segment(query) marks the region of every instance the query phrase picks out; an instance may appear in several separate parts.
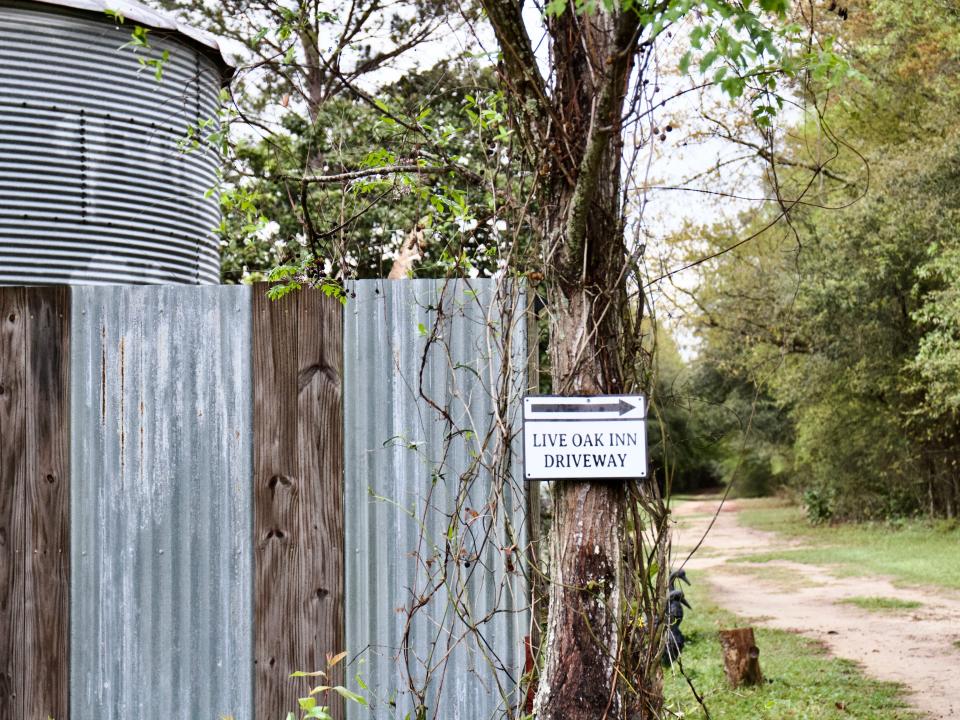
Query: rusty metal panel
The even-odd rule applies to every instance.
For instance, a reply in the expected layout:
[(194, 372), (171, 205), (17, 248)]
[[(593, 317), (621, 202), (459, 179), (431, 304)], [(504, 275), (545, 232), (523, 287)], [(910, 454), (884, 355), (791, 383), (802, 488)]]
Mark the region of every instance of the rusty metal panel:
[[(209, 145), (185, 152), (182, 145), (190, 128), (209, 121), (206, 131), (217, 128), (220, 88), (226, 72), (219, 54), (178, 30), (153, 30), (147, 35), (151, 48), (138, 54), (120, 47), (129, 40), (136, 19), (121, 24), (97, 9), (102, 3), (74, 3), (75, 7), (22, 0), (0, 1), (0, 284), (207, 284), (219, 282), (218, 240), (214, 233), (220, 218), (216, 187), (220, 156)], [(140, 59), (158, 59), (168, 52), (161, 81), (155, 79), (152, 67), (141, 67)]]
[[(345, 310), (344, 341), (346, 638), (351, 660), (348, 681), (359, 671), (372, 696), (371, 709), (348, 705), (350, 719), (424, 717), (446, 720), (483, 720), (517, 716), (524, 657), (523, 644), (529, 625), (527, 586), (519, 556), (525, 545), (524, 494), (515, 439), (509, 443), (514, 450), (499, 477), (476, 464), (477, 456), (489, 461), (491, 448), (482, 443), (496, 416), (492, 388), (502, 382), (510, 394), (502, 418), (506, 425), (519, 431), (518, 401), (526, 385), (523, 317), (506, 322), (493, 298), (507, 286), (491, 281), (368, 281), (355, 282)], [(408, 608), (424, 603), (411, 617)], [(500, 366), (506, 352), (510, 364)], [(428, 398), (443, 409), (431, 408)]]
[(71, 717), (76, 720), (218, 720), (222, 717), (252, 720), (252, 455), (251, 290), (246, 287), (73, 287), (71, 379), (72, 394), (71, 591)]

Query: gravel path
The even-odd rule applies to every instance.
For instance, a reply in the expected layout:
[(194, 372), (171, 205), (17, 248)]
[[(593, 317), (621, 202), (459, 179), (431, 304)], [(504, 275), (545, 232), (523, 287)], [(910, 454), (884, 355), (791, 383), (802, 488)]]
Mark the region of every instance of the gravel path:
[[(824, 567), (781, 561), (760, 564), (730, 563), (726, 561), (758, 552), (803, 547), (802, 543), (788, 541), (774, 534), (741, 526), (736, 515), (749, 501), (727, 501), (700, 550), (686, 565), (694, 582), (705, 577), (713, 590), (712, 597), (718, 604), (757, 625), (793, 631), (821, 641), (833, 655), (857, 661), (872, 677), (902, 683), (908, 690), (907, 701), (934, 720), (960, 719), (960, 594), (939, 589), (895, 586), (886, 578), (877, 576), (837, 577)], [(703, 535), (719, 501), (715, 499), (682, 503), (673, 510), (678, 522), (674, 537), (674, 556), (681, 560)], [(867, 611), (841, 601), (862, 596), (892, 598), (923, 603), (915, 609)], [(762, 616), (752, 616), (756, 608), (762, 608)]]

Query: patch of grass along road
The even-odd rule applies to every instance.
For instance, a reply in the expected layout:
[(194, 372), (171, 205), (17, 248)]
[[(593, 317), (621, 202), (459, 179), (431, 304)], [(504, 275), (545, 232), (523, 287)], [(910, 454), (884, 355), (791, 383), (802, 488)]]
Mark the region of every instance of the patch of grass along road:
[(801, 509), (768, 501), (764, 503), (751, 503), (739, 513), (739, 521), (748, 527), (775, 532), (790, 538), (799, 538), (810, 546), (751, 555), (737, 559), (746, 562), (763, 562), (776, 559), (819, 565), (835, 565), (845, 574), (871, 573), (891, 576), (903, 582), (960, 589), (960, 529), (946, 524), (926, 523), (919, 521), (898, 525), (884, 523), (842, 524), (827, 526), (812, 526), (806, 522)]
[[(702, 574), (690, 575), (695, 585), (684, 590), (693, 610), (687, 610), (681, 627), (688, 640), (682, 656), (684, 669), (704, 700), (711, 717), (717, 720), (837, 720), (841, 718), (863, 720), (914, 720), (920, 716), (905, 706), (897, 685), (866, 678), (853, 662), (828, 657), (819, 643), (783, 631), (755, 628), (761, 666), (767, 682), (760, 687), (732, 690), (728, 685), (724, 673), (717, 631), (722, 628), (743, 627), (744, 621), (710, 603), (708, 589)], [(665, 668), (665, 692), (668, 708), (683, 717), (700, 720), (705, 717), (684, 679), (676, 668)]]
[(840, 602), (844, 604), (850, 604), (865, 610), (872, 611), (891, 611), (916, 609), (922, 607), (922, 603), (916, 601), (904, 600), (895, 598), (876, 596), (858, 596), (843, 599)]

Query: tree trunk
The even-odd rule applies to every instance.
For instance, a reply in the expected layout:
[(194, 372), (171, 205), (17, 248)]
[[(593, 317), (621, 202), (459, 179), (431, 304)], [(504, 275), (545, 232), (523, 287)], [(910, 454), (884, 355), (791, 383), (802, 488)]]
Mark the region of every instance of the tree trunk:
[[(623, 329), (626, 312), (625, 261), (620, 201), (620, 168), (622, 145), (619, 121), (621, 94), (605, 105), (600, 99), (606, 87), (619, 85), (608, 76), (616, 38), (616, 19), (606, 14), (579, 15), (569, 12), (553, 20), (554, 55), (557, 72), (556, 105), (561, 119), (548, 143), (558, 153), (545, 195), (544, 254), (551, 279), (549, 301), (553, 387), (557, 394), (587, 395), (623, 392), (629, 373), (620, 359), (631, 350)], [(552, 561), (545, 662), (536, 703), (538, 720), (620, 720), (626, 716), (623, 688), (625, 581), (623, 540), (626, 491), (622, 483), (580, 481), (574, 478), (554, 483), (555, 520), (551, 530)]]
[(754, 632), (752, 628), (740, 628), (742, 629), (723, 630), (718, 633), (724, 657), (724, 665), (727, 678), (733, 688), (743, 685), (758, 685), (763, 683), (763, 677), (759, 662), (759, 650), (755, 643)]
[(547, 632), (547, 661), (541, 678), (536, 708), (538, 719), (594, 720), (623, 717), (622, 699), (615, 672), (619, 662), (620, 642), (616, 619), (620, 613), (622, 577), (619, 557), (622, 522), (623, 492), (619, 486), (575, 481), (565, 481), (556, 485), (554, 551)]
[[(630, 312), (625, 278), (629, 275), (621, 205), (622, 119), (624, 97), (638, 47), (640, 17), (634, 6), (610, 13), (595, 7), (583, 13), (570, 6), (547, 19), (551, 45), (551, 83), (540, 76), (537, 59), (523, 24), (522, 5), (514, 0), (481, 0), (501, 46), (500, 78), (511, 105), (516, 131), (537, 171), (536, 203), (541, 213), (537, 227), (548, 297), (551, 370), (554, 393), (566, 395), (616, 394), (634, 388), (640, 311)], [(626, 590), (632, 576), (647, 576), (632, 569), (623, 547), (627, 489), (625, 483), (593, 482), (573, 478), (553, 483), (555, 519), (550, 532), (551, 570), (545, 660), (534, 705), (538, 720), (621, 720), (634, 714), (635, 698), (625, 698), (625, 686), (643, 694), (659, 685), (657, 679), (629, 677), (634, 649), (629, 646), (638, 625), (627, 611)]]
[[(554, 522), (551, 528), (550, 546), (552, 555), (545, 662), (536, 703), (538, 720), (620, 720), (626, 716), (622, 684), (626, 654), (631, 651), (624, 646), (625, 588), (624, 516), (627, 494), (623, 483), (570, 480), (554, 482)], [(584, 290), (559, 303), (554, 302), (552, 335), (564, 341), (553, 343), (554, 390), (559, 393), (591, 394), (620, 391), (619, 378), (606, 372), (617, 363), (604, 361), (608, 322), (598, 316), (597, 307), (605, 308), (599, 315), (615, 315), (621, 308)]]

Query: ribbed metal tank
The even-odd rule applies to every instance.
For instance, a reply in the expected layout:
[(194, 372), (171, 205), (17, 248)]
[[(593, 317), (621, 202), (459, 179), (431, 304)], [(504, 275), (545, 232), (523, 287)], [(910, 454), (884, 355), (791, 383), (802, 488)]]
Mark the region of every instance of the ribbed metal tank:
[[(218, 197), (209, 191), (215, 186), (220, 157), (208, 146), (184, 153), (183, 142), (189, 128), (212, 121), (205, 132), (216, 128), (220, 89), (232, 73), (215, 40), (135, 3), (98, 0), (0, 0), (0, 284), (218, 283), (219, 255), (214, 231), (220, 217)], [(138, 25), (147, 29), (148, 50), (123, 48)], [(167, 51), (161, 80), (155, 79), (154, 68), (139, 61), (162, 58)]]

